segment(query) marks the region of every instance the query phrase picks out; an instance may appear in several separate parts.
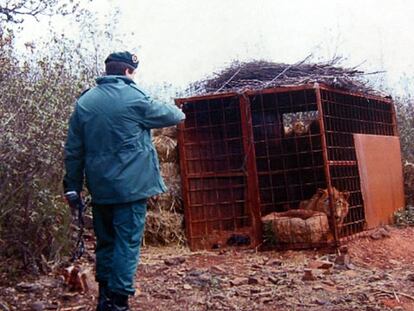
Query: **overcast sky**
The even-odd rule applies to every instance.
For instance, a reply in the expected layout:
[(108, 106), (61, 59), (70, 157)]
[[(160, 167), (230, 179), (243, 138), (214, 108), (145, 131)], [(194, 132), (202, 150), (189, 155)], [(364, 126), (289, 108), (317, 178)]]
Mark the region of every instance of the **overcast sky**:
[[(233, 60), (265, 59), (279, 62), (294, 63), (303, 59), (312, 52), (314, 61), (327, 60), (336, 55), (345, 57), (343, 64), (347, 66), (354, 66), (362, 63), (361, 68), (367, 71), (386, 70), (387, 74), (383, 76), (387, 84), (400, 92), (405, 88), (414, 89), (414, 1), (402, 0), (389, 1), (385, 0), (293, 0), (287, 1), (275, 0), (124, 0), (94, 0), (93, 5), (102, 16), (116, 7), (120, 7), (121, 15), (119, 30), (132, 38), (127, 41), (130, 49), (138, 52), (140, 60), (140, 79), (151, 85), (165, 81), (181, 87), (190, 82), (201, 78), (227, 65)], [(42, 24), (38, 24), (36, 33), (41, 33)], [(25, 34), (34, 31), (26, 28)]]

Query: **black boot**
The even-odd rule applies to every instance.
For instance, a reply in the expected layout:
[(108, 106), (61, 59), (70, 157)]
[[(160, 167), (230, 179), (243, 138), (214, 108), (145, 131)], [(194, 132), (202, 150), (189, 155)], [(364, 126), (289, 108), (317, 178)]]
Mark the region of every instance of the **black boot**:
[(109, 310), (114, 311), (129, 311), (128, 298), (128, 296), (112, 292), (111, 295), (112, 308)]
[(100, 282), (99, 285), (99, 293), (98, 302), (97, 306), (96, 311), (111, 311), (111, 306), (110, 293), (107, 287), (107, 283), (105, 282)]

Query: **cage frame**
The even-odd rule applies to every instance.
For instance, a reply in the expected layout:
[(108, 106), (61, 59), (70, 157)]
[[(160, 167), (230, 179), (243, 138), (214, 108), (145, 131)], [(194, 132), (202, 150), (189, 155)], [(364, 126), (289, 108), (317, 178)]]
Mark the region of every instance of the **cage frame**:
[[(329, 160), (328, 153), (327, 139), (325, 128), (323, 102), (321, 92), (324, 91), (371, 100), (377, 101), (391, 106), (392, 124), (392, 136), (399, 136), (398, 132), (395, 108), (392, 98), (352, 91), (340, 89), (321, 83), (310, 83), (298, 85), (277, 87), (254, 90), (248, 89), (238, 92), (227, 92), (195, 96), (175, 99), (176, 106), (182, 107), (185, 103), (236, 97), (238, 98), (240, 111), (240, 118), (242, 133), (243, 149), (245, 156), (245, 173), (247, 191), (246, 206), (248, 208), (252, 221), (250, 234), (252, 238), (252, 242), (248, 247), (257, 247), (263, 244), (263, 231), (261, 219), (261, 208), (260, 191), (256, 158), (255, 144), (253, 129), (250, 97), (254, 96), (261, 95), (310, 90), (315, 92), (322, 147), (323, 167), (329, 198), (329, 207), (331, 211), (331, 217), (330, 222), (335, 223), (334, 215), (333, 188), (330, 168), (337, 165), (342, 166), (355, 165), (355, 161), (335, 161)], [(184, 143), (185, 140), (184, 135), (185, 125), (182, 123), (177, 126), (178, 144), (181, 173), (185, 220), (185, 229), (190, 248), (194, 250), (199, 248), (192, 238), (193, 234), (191, 226), (192, 222), (192, 217), (190, 209), (191, 204), (189, 186), (189, 179), (187, 163), (186, 149)], [(339, 237), (338, 229), (335, 224), (333, 227), (333, 239), (332, 244), (338, 246), (343, 241), (359, 235), (358, 233), (345, 237)], [(301, 245), (297, 248), (307, 247)]]

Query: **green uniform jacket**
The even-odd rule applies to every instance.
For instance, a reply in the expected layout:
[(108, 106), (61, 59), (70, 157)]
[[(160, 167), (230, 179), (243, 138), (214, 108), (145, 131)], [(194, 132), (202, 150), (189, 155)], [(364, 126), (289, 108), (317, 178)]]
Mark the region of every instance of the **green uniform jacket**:
[(70, 119), (68, 135), (65, 147), (65, 160), (66, 174), (64, 178), (64, 186), (65, 192), (73, 190), (80, 192), (82, 188), (84, 175), (86, 176), (86, 184), (92, 196), (92, 202), (96, 204), (111, 204), (131, 202), (149, 197), (166, 191), (166, 187), (160, 175), (159, 163), (156, 151), (152, 143), (150, 129), (176, 125), (186, 117), (175, 105), (162, 104), (152, 100), (141, 91), (132, 80), (124, 76), (104, 76), (96, 80), (98, 85), (85, 93), (78, 99), (75, 109)]

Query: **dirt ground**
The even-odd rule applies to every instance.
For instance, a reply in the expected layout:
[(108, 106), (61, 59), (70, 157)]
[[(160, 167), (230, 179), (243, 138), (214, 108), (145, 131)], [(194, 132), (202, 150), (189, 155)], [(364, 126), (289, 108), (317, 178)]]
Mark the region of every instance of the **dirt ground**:
[[(414, 228), (399, 229), (391, 227), (386, 230), (388, 234), (376, 236), (374, 240), (370, 234), (353, 240), (347, 243), (341, 254), (312, 250), (314, 251), (257, 252), (253, 250), (224, 250), (213, 252), (191, 252), (185, 248), (162, 248), (146, 247), (142, 249), (141, 262), (137, 276), (137, 295), (130, 300), (133, 310), (178, 310), (342, 310), (414, 310)], [(86, 293), (71, 292), (59, 273), (52, 272), (48, 275), (12, 283), (3, 280), (0, 289), (0, 311), (12, 310), (95, 310), (95, 288)], [(89, 241), (87, 254), (82, 258), (82, 268), (93, 269), (93, 242)]]

